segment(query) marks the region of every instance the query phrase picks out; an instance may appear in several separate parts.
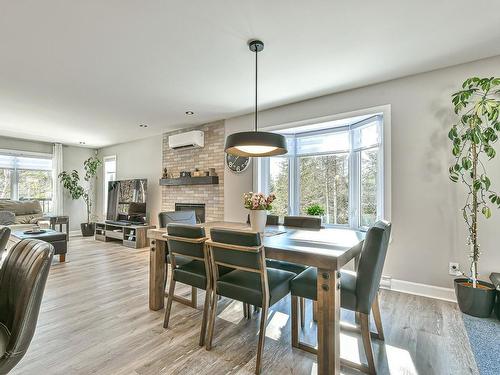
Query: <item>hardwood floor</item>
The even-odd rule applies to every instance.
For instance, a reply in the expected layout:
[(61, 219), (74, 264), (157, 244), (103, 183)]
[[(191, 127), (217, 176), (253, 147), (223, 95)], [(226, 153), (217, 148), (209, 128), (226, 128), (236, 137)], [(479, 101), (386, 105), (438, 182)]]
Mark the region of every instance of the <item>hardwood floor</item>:
[[(164, 310), (153, 312), (148, 309), (148, 250), (127, 248), (111, 242), (105, 243), (86, 238), (74, 237), (70, 240), (66, 263), (62, 264), (55, 260), (49, 276), (35, 337), (26, 356), (11, 373), (16, 375), (61, 374), (138, 374), (142, 375), (165, 374), (250, 374), (254, 372), (258, 333), (258, 315), (244, 321), (241, 303), (225, 300), (220, 301), (212, 352), (198, 346), (204, 293), (199, 293), (199, 306), (196, 310), (173, 301), (169, 330), (162, 329)], [(381, 309), (386, 341), (381, 343), (374, 340), (375, 359), (379, 374), (479, 374), (476, 366), (458, 308), (452, 303), (388, 291), (381, 291)], [(286, 298), (271, 309), (268, 320), (263, 368), (265, 374), (316, 374), (316, 356), (291, 348), (290, 315), (290, 299)], [(341, 336), (341, 356), (356, 362), (365, 361), (360, 335), (345, 332)], [(311, 322), (313, 305), (308, 301), (305, 336), (300, 341), (315, 342), (315, 327)], [(342, 369), (343, 374), (357, 374), (356, 370)], [(175, 290), (188, 295), (190, 288), (179, 288)], [(346, 319), (352, 318), (352, 314), (342, 312)]]

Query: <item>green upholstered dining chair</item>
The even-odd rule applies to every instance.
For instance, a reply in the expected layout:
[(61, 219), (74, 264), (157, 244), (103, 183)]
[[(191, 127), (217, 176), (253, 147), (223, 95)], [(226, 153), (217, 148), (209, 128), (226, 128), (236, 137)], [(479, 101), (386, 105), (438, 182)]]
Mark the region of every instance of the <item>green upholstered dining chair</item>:
[[(340, 284), (341, 291), (340, 295), (341, 307), (355, 312), (360, 325), (360, 329), (368, 365), (365, 366), (342, 360), (344, 364), (372, 374), (376, 373), (371, 342), (371, 335), (384, 340), (383, 330), (379, 306), (378, 292), (391, 232), (391, 223), (384, 221), (378, 221), (368, 230), (364, 241), (360, 244), (361, 250), (359, 260), (356, 267), (356, 272), (341, 271)], [(317, 301), (317, 268), (310, 267), (291, 281), (292, 307), (292, 324), (296, 327), (298, 323), (296, 314), (298, 301), (297, 296)], [(292, 329), (292, 346), (314, 352), (311, 348), (299, 342), (297, 329)], [(372, 310), (378, 334), (372, 334), (369, 328), (369, 318)]]
[[(169, 249), (172, 268), (170, 275), (170, 282), (165, 313), (164, 324), (164, 328), (168, 328), (172, 304), (175, 297), (174, 293), (177, 281), (189, 285), (195, 288), (205, 290), (205, 299), (199, 343), (200, 347), (204, 345), (212, 286), (211, 267), (209, 261), (208, 252), (205, 245), (206, 238), (204, 229), (200, 227), (190, 225), (174, 224), (167, 224), (167, 240)], [(232, 270), (224, 268), (218, 271), (223, 274)], [(183, 259), (183, 264), (177, 264), (177, 258)]]
[[(214, 288), (211, 307), (207, 342), (206, 346), (207, 350), (211, 350), (216, 317), (218, 296), (222, 296), (243, 302), (249, 305), (253, 305), (261, 308), (260, 328), (257, 352), (256, 369), (257, 375), (261, 371), (267, 318), (268, 314), (268, 308), (289, 294), (290, 280), (297, 275), (287, 271), (266, 268), (265, 253), (259, 232), (241, 232), (225, 229), (212, 228), (210, 234), (211, 239), (206, 242), (209, 249), (213, 272)], [(219, 265), (236, 269), (223, 275), (216, 270)]]
[[(319, 217), (301, 216), (284, 216), (284, 225), (289, 227), (293, 227), (309, 229), (321, 229), (321, 220)], [(304, 265), (283, 261), (274, 260), (268, 259), (266, 263), (268, 268), (272, 268), (284, 270), (298, 274), (306, 270), (308, 267)], [(306, 308), (305, 303), (305, 299), (299, 298), (298, 302), (299, 302), (300, 307), (299, 311), (300, 315), (300, 322), (302, 327), (306, 326), (305, 325), (305, 312)]]
[[(158, 213), (158, 222), (160, 228), (166, 228), (170, 224), (175, 224), (196, 225), (196, 220), (195, 211), (167, 211)], [(195, 308), (197, 307), (197, 289), (192, 286), (191, 293), (191, 297), (189, 300), (185, 298), (176, 296), (173, 298), (177, 301)], [(168, 266), (171, 262), (168, 247), (168, 242), (165, 250), (166, 273), (164, 283), (165, 288), (166, 288), (168, 276)], [(183, 265), (191, 261), (189, 258), (178, 256), (176, 260), (176, 265), (178, 266)]]

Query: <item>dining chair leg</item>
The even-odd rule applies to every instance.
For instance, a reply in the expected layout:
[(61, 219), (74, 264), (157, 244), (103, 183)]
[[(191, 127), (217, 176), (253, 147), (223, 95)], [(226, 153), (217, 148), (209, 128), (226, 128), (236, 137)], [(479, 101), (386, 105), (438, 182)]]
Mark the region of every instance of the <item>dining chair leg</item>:
[(372, 306), (372, 310), (374, 319), (378, 334), (378, 338), (383, 341), (384, 341), (384, 336), (382, 323), (380, 310), (379, 303), (379, 296), (378, 292), (375, 296)]
[(191, 303), (193, 308), (197, 308), (197, 289), (196, 287), (192, 287), (191, 290)]
[(249, 318), (248, 317), (248, 311), (247, 304), (245, 303), (243, 303), (243, 314), (245, 319)]
[(215, 290), (213, 290), (212, 293), (212, 302), (210, 308), (210, 318), (208, 328), (208, 335), (206, 345), (206, 350), (211, 350), (214, 331), (214, 327), (216, 318), (217, 307), (218, 297)]
[(204, 307), (203, 312), (201, 329), (200, 336), (199, 345), (202, 346), (204, 345), (205, 341), (209, 311), (211, 294), (211, 289), (207, 288), (205, 295)]
[(169, 293), (168, 291), (167, 304), (165, 310), (165, 314), (163, 328), (168, 328), (169, 321), (172, 303), (175, 289), (176, 282), (173, 277), (173, 273), (172, 271), (170, 278)]
[(247, 305), (247, 315), (248, 319), (252, 319), (252, 305), (248, 304)]
[(306, 327), (305, 326), (305, 298), (301, 297), (299, 297), (300, 307), (300, 323), (302, 328)]
[(266, 326), (268, 313), (268, 303), (263, 303), (260, 324), (260, 328), (258, 346), (256, 364), (256, 373), (257, 375), (261, 373), (262, 365), (262, 356), (264, 351), (265, 339)]
[(299, 348), (298, 331), (298, 299), (299, 297), (291, 295), (291, 323), (292, 343), (292, 347)]
[(362, 339), (368, 365), (368, 370), (367, 368), (369, 374), (376, 374), (373, 351), (371, 341), (371, 337), (369, 325), (369, 314), (360, 313), (359, 315)]
[(318, 305), (317, 301), (313, 301), (313, 321), (316, 322), (317, 322)]

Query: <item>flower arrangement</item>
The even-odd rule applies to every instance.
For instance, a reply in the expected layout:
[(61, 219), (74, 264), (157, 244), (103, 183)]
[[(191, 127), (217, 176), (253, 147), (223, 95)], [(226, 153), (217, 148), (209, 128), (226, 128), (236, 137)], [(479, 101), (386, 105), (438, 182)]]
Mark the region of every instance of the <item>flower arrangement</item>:
[(257, 193), (249, 192), (243, 194), (244, 207), (251, 210), (270, 210), (272, 207), (272, 202), (277, 198), (273, 192), (267, 196), (262, 193)]

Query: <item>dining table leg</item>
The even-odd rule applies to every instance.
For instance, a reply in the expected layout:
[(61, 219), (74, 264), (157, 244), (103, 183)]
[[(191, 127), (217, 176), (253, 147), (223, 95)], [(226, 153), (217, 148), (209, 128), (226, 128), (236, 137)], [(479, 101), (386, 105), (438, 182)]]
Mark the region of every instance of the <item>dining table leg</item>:
[(150, 266), (149, 289), (149, 308), (152, 310), (161, 310), (164, 306), (165, 288), (166, 268), (165, 256), (166, 248), (166, 242), (164, 241), (152, 239), (150, 242)]
[(317, 317), (318, 337), (318, 352), (317, 356), (318, 366), (318, 375), (336, 375), (340, 373), (340, 283), (339, 273), (335, 270), (319, 268), (318, 271), (317, 283), (318, 311)]

